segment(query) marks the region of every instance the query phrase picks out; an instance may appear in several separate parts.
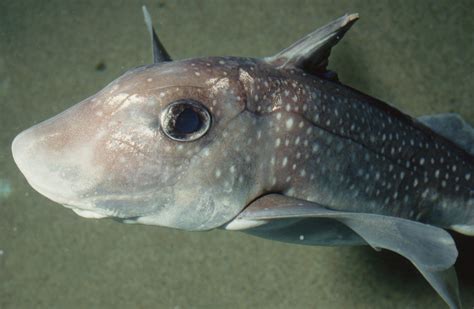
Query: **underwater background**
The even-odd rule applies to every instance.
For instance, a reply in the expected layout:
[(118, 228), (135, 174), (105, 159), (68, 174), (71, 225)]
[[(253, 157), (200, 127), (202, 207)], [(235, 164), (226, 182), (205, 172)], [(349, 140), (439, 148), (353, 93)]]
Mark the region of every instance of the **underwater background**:
[[(67, 209), (48, 200), (31, 189), (14, 164), (10, 149), (11, 140), (21, 131), (52, 116), (96, 92), (129, 68), (151, 62), (151, 49), (141, 10), (142, 3), (147, 5), (163, 43), (174, 59), (213, 55), (253, 56), (258, 57), (272, 55), (316, 28), (348, 12), (359, 12), (361, 18), (335, 49), (330, 60), (330, 69), (337, 71), (342, 82), (392, 104), (413, 116), (456, 111), (474, 125), (474, 1), (412, 1), (253, 1), (249, 0), (229, 1), (115, 1), (96, 0), (66, 1), (0, 0), (0, 308), (447, 308), (442, 300), (408, 261), (390, 252), (377, 252), (368, 247), (307, 247), (268, 241), (239, 233), (218, 230), (207, 232), (188, 232), (150, 226), (120, 224), (110, 220), (83, 219)], [(456, 239), (460, 253), (456, 266), (460, 282), (461, 295), (465, 309), (474, 307), (474, 239), (456, 235)]]

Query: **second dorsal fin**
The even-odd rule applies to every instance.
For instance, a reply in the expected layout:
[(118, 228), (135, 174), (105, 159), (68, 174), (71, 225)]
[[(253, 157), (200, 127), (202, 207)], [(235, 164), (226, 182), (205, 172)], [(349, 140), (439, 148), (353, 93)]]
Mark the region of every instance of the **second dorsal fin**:
[(324, 75), (328, 73), (327, 68), (329, 55), (332, 47), (336, 45), (350, 28), (359, 18), (359, 14), (347, 14), (320, 28), (309, 34), (275, 55), (270, 57), (265, 58), (266, 61), (280, 68), (286, 68), (297, 67), (313, 74)]

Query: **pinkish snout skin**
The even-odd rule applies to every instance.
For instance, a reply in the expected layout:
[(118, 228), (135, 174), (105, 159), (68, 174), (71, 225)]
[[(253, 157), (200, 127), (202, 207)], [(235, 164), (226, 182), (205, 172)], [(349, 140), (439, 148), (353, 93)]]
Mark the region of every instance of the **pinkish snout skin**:
[[(224, 134), (234, 125), (245, 131), (251, 118), (245, 110), (241, 86), (238, 82), (238, 71), (233, 60), (221, 58), (210, 58), (162, 64), (138, 68), (128, 72), (110, 84), (97, 94), (81, 102), (62, 113), (19, 134), (13, 141), (12, 150), (15, 161), (33, 188), (50, 199), (73, 209), (83, 216), (92, 217), (116, 217), (140, 222), (192, 229), (207, 229), (221, 225), (236, 215), (253, 196), (251, 182), (241, 183), (233, 194), (217, 188), (207, 189), (209, 181), (216, 175), (216, 166), (201, 162), (200, 158), (223, 145), (217, 135)], [(193, 142), (176, 142), (167, 137), (160, 128), (160, 113), (170, 103), (180, 99), (192, 99), (202, 103), (213, 115), (212, 126), (205, 136)], [(252, 174), (252, 163), (239, 174), (231, 175), (228, 186), (244, 174)], [(201, 210), (194, 218), (182, 215), (188, 207)], [(227, 153), (227, 158), (244, 156), (238, 153)], [(225, 204), (224, 208), (216, 208), (216, 204)], [(224, 150), (216, 158), (224, 155)]]

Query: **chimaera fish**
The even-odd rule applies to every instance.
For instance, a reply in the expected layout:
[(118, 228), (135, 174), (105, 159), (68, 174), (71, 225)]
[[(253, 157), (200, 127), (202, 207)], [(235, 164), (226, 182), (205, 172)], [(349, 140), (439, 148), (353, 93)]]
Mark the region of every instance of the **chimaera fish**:
[(274, 56), (261, 59), (230, 57), (209, 57), (172, 62), (153, 30), (150, 17), (144, 8), (145, 19), (153, 41), (154, 63), (130, 70), (96, 94), (58, 115), (19, 134), (12, 143), (13, 158), (31, 186), (50, 199), (72, 209), (81, 216), (92, 218), (112, 217), (127, 223), (139, 223), (191, 230), (207, 230), (218, 228), (244, 231), (264, 238), (309, 245), (352, 245), (367, 244), (399, 253), (411, 261), (452, 309), (460, 307), (456, 275), (452, 267), (457, 257), (457, 249), (447, 229), (474, 236), (474, 130), (457, 115), (448, 114), (416, 120), (386, 104), (340, 83), (335, 73), (327, 70), (329, 52), (358, 18), (357, 14), (345, 15), (308, 35)]

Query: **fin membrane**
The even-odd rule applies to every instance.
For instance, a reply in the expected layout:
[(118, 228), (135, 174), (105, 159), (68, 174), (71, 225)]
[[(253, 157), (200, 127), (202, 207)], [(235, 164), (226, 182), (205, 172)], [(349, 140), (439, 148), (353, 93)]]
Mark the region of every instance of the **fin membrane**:
[(287, 68), (298, 67), (310, 73), (318, 75), (324, 78), (337, 79), (337, 76), (330, 78), (336, 74), (327, 70), (328, 60), (332, 47), (336, 45), (350, 28), (359, 18), (358, 14), (347, 14), (343, 16), (309, 34), (277, 54), (273, 56), (265, 58), (266, 61), (280, 68)]
[(437, 133), (450, 140), (473, 156), (474, 154), (474, 128), (467, 123), (461, 118), (459, 114), (453, 113), (446, 113), (444, 114), (440, 114), (424, 116), (419, 117), (418, 120), (430, 128)]
[(150, 35), (152, 41), (153, 63), (167, 62), (172, 61), (172, 60), (168, 53), (157, 36), (153, 26), (151, 17), (146, 7), (147, 6), (142, 6), (142, 8), (146, 25)]
[(271, 240), (302, 245), (319, 246), (368, 245), (358, 234), (342, 223), (336, 220), (327, 218), (304, 218), (302, 219), (286, 219), (270, 220), (264, 224), (241, 230), (244, 232), (251, 235)]
[(457, 280), (450, 269), (454, 265), (458, 253), (454, 242), (450, 235), (445, 230), (418, 222), (405, 219), (374, 214), (345, 212), (330, 210), (316, 203), (296, 199), (277, 194), (269, 194), (258, 199), (249, 205), (235, 220), (263, 220), (268, 222), (279, 219), (312, 218), (328, 218), (337, 220), (351, 229), (375, 249), (382, 248), (398, 253), (411, 261), (439, 294), (452, 308), (460, 308), (460, 303), (457, 288)]
[(437, 271), (428, 271), (420, 267), (413, 263), (423, 276), (430, 284), (433, 288), (448, 305), (452, 309), (461, 309), (462, 305), (460, 299), (459, 289), (457, 276), (453, 266), (445, 270)]

